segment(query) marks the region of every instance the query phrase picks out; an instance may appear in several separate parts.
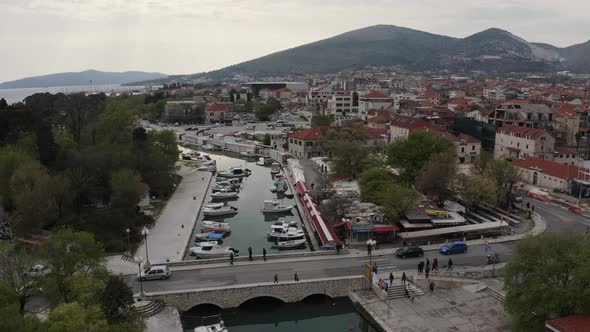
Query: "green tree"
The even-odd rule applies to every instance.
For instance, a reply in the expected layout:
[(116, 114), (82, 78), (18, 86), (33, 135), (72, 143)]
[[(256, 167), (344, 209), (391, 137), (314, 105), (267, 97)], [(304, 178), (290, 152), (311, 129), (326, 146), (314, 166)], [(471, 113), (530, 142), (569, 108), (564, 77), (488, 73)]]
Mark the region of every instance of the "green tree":
[(504, 208), (508, 206), (508, 201), (510, 200), (513, 187), (521, 178), (516, 167), (513, 166), (509, 161), (503, 160), (494, 160), (489, 162), (485, 170), (484, 175), (495, 181), (497, 189), (497, 202), (501, 204)]
[(40, 281), (40, 276), (31, 274), (32, 267), (36, 265), (37, 261), (33, 256), (23, 250), (18, 250), (14, 247), (8, 244), (0, 243), (0, 287), (6, 288), (13, 291), (17, 302), (19, 311), (21, 315), (24, 313), (25, 304), (32, 296), (38, 292)]
[(110, 185), (112, 190), (111, 199), (111, 206), (116, 209), (130, 210), (134, 210), (139, 202), (138, 188), (141, 181), (141, 177), (133, 171), (126, 169), (115, 171), (111, 176)]
[(507, 264), (504, 280), (504, 285), (507, 293), (506, 298), (506, 308), (512, 318), (514, 331), (542, 331), (546, 320), (575, 314), (590, 314), (590, 260), (590, 239), (587, 234), (544, 233), (536, 237), (525, 238), (518, 243), (516, 256)]
[(442, 206), (447, 198), (452, 195), (452, 191), (451, 184), (454, 180), (456, 172), (456, 158), (454, 153), (446, 152), (433, 154), (423, 167), (420, 173), (416, 179), (416, 186), (424, 193), (428, 195), (433, 195), (438, 197), (438, 203)]
[(490, 162), (494, 160), (493, 157), (493, 153), (488, 151), (482, 150), (479, 156), (477, 157), (475, 162), (473, 166), (476, 174), (483, 175)]
[(108, 280), (100, 296), (100, 305), (105, 315), (110, 322), (116, 321), (118, 316), (122, 313), (127, 312), (134, 301), (133, 298), (133, 293), (130, 287), (118, 276), (111, 276)]
[(372, 202), (376, 204), (383, 204), (383, 193), (386, 189), (394, 184), (394, 181), (391, 174), (387, 170), (379, 168), (370, 168), (362, 172), (358, 180), (362, 201)]
[(400, 180), (404, 183), (409, 184), (413, 184), (419, 172), (430, 158), (432, 154), (450, 152), (454, 149), (453, 143), (448, 140), (428, 131), (411, 132), (407, 139), (403, 139), (390, 144), (387, 149), (388, 160), (392, 166), (397, 167), (401, 169), (400, 176)]
[(34, 159), (29, 154), (18, 148), (10, 145), (0, 149), (0, 195), (3, 200), (3, 205), (8, 208), (12, 207), (12, 193), (10, 183), (14, 172), (22, 166), (29, 163), (35, 163)]
[(106, 105), (106, 96), (103, 94), (95, 94), (87, 96), (81, 92), (76, 94), (58, 94), (58, 99), (56, 102), (56, 106), (60, 113), (64, 114), (64, 125), (70, 133), (75, 143), (78, 144), (81, 142), (82, 134), (83, 130), (103, 112)]
[(359, 125), (350, 125), (352, 126), (334, 127), (329, 128), (322, 138), (322, 142), (327, 152), (332, 156), (334, 166), (333, 170), (339, 176), (355, 178), (364, 169), (367, 158), (371, 151), (365, 147), (368, 136), (364, 127)]
[(24, 315), (19, 311), (18, 294), (12, 289), (0, 285), (0, 325), (2, 331), (19, 332), (28, 332), (45, 331), (43, 324), (33, 315)]
[(58, 209), (55, 204), (53, 182), (51, 177), (43, 166), (37, 163), (29, 163), (22, 166), (15, 171), (10, 181), (11, 191), (15, 209), (10, 215), (10, 219), (14, 226), (17, 233), (22, 234), (37, 230), (42, 227), (51, 225), (56, 221), (58, 214)]
[(109, 331), (108, 323), (98, 305), (94, 305), (85, 307), (76, 302), (61, 304), (50, 312), (47, 322), (48, 332), (73, 332), (86, 331), (90, 332)]
[(317, 113), (312, 115), (311, 121), (311, 125), (312, 127), (317, 126), (329, 126), (333, 122), (333, 118), (331, 116), (323, 114)]
[(104, 112), (99, 117), (97, 121), (93, 125), (93, 130), (96, 130), (97, 141), (106, 144), (129, 144), (132, 140), (132, 131), (136, 124), (137, 120), (135, 112), (129, 108), (122, 102), (109, 102)]
[(421, 195), (419, 192), (412, 188), (405, 187), (398, 184), (392, 184), (383, 191), (381, 204), (389, 221), (393, 223), (403, 218), (405, 212), (416, 207), (420, 201)]
[(93, 235), (87, 232), (77, 232), (67, 228), (60, 230), (44, 244), (43, 251), (46, 255), (47, 263), (51, 270), (46, 279), (46, 286), (48, 294), (52, 297), (55, 302), (62, 302), (69, 303), (75, 299), (75, 295), (72, 289), (71, 281), (74, 276), (79, 273), (91, 274), (101, 268), (104, 257), (104, 250), (102, 244), (96, 241)]
[(463, 199), (468, 205), (476, 208), (483, 204), (495, 205), (497, 197), (496, 195), (497, 189), (496, 183), (490, 178), (480, 175), (465, 177), (465, 184), (461, 194)]
[(8, 104), (6, 100), (3, 98), (1, 98), (0, 101), (0, 110), (6, 110), (8, 108)]

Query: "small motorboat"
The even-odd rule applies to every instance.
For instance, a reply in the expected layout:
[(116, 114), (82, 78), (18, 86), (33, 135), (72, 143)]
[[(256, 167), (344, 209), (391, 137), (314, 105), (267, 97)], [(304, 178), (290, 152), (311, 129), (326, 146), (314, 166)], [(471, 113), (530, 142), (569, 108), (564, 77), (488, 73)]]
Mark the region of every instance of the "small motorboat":
[(216, 161), (212, 159), (207, 155), (203, 155), (196, 158), (196, 162), (197, 160), (201, 165), (205, 166), (216, 165)]
[(277, 202), (279, 201), (273, 200), (266, 200), (265, 199), (263, 208), (261, 210), (262, 213), (285, 213), (289, 212), (293, 209), (293, 205), (287, 205)]
[(209, 202), (211, 203), (207, 203), (202, 207), (207, 208), (215, 209), (220, 208), (226, 205), (225, 203), (215, 203)]
[(211, 245), (208, 246), (194, 247), (190, 254), (194, 254), (198, 258), (216, 258), (229, 257), (233, 253), (235, 257), (239, 254), (239, 250), (237, 250), (227, 246)]
[(299, 239), (297, 240), (281, 241), (275, 242), (272, 246), (272, 248), (279, 249), (279, 250), (284, 249), (291, 249), (303, 247), (305, 246), (307, 241), (304, 239)]
[(284, 230), (288, 230), (290, 228), (296, 228), (298, 223), (297, 221), (276, 221), (270, 226), (271, 230), (271, 232), (280, 232)]
[(269, 240), (276, 241), (287, 241), (300, 239), (304, 239), (305, 236), (304, 231), (297, 228), (291, 227), (290, 226), (287, 230), (283, 230), (279, 232), (274, 232), (270, 231), (267, 233), (267, 237)]
[(241, 178), (249, 176), (252, 173), (249, 169), (239, 166), (237, 167), (233, 167), (226, 171), (219, 172), (218, 175), (219, 177), (234, 178)]
[(215, 315), (213, 316), (208, 316), (202, 317), (201, 322), (201, 326), (195, 327), (193, 332), (228, 332), (227, 327), (226, 329), (224, 323), (221, 319), (221, 315)]
[(264, 157), (260, 157), (256, 163), (256, 164), (260, 166), (264, 166), (265, 165), (265, 161)]
[(217, 184), (212, 188), (212, 192), (229, 191), (234, 191), (231, 189), (233, 189), (231, 185), (227, 185)]
[(289, 188), (287, 183), (285, 179), (282, 178), (276, 181), (275, 182), (274, 186), (276, 189), (275, 191), (278, 193), (282, 193), (286, 192)]
[(212, 172), (213, 173), (217, 171), (217, 167), (214, 163), (213, 165), (204, 165), (197, 168), (198, 171)]
[(202, 148), (202, 149), (210, 151), (210, 150), (214, 150), (215, 148), (216, 147), (210, 144), (205, 144), (207, 145), (203, 145)]
[(204, 233), (194, 234), (195, 238), (195, 243), (200, 242), (208, 242), (217, 241), (219, 245), (223, 239), (224, 235), (222, 234), (217, 234), (213, 232), (207, 232), (209, 233)]
[(203, 212), (204, 216), (220, 216), (233, 215), (238, 213), (238, 209), (236, 207), (223, 205), (225, 206), (223, 206), (218, 208), (203, 208)]
[(238, 197), (238, 192), (236, 192), (226, 188), (226, 189), (215, 192), (211, 194), (211, 197), (214, 198), (219, 199), (230, 198), (234, 198)]
[(191, 248), (195, 247), (208, 246), (218, 245), (221, 244), (222, 241), (221, 240), (217, 241), (218, 240), (214, 240), (212, 241), (198, 241), (200, 242), (195, 241), (193, 246), (193, 247), (190, 248), (189, 247), (189, 252)]
[(245, 152), (241, 152), (240, 154), (242, 157), (251, 158), (255, 157), (255, 154), (253, 152), (249, 151), (243, 151)]
[(215, 230), (215, 229), (204, 228), (199, 231), (202, 233), (212, 233), (216, 234), (221, 235), (224, 237), (228, 237), (231, 232), (230, 230), (218, 230), (220, 229)]
[(277, 187), (273, 185), (273, 186), (270, 187), (270, 191), (273, 193), (276, 193), (277, 191)]
[(276, 163), (272, 163), (270, 173), (272, 174), (276, 174), (280, 173), (280, 164), (275, 162)]
[(205, 229), (213, 230), (217, 230), (230, 231), (230, 225), (227, 223), (219, 222), (204, 220), (201, 222)]

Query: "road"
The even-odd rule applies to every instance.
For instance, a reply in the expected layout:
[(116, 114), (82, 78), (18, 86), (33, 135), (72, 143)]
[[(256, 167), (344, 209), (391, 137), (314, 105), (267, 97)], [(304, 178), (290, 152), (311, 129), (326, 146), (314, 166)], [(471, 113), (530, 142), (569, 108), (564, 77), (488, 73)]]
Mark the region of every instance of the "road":
[(536, 212), (543, 216), (547, 224), (546, 232), (586, 232), (590, 224), (590, 219), (580, 215), (568, 211), (566, 207), (557, 204), (544, 202), (536, 200), (529, 200), (529, 202), (535, 206), (535, 212)]
[[(234, 266), (213, 267), (209, 268), (202, 266), (196, 269), (182, 270), (173, 270), (169, 280), (143, 282), (143, 288), (145, 292), (182, 290), (268, 282), (272, 282), (274, 274), (278, 274), (280, 280), (291, 280), (294, 272), (298, 273), (301, 279), (332, 278), (336, 277), (361, 275), (363, 263), (369, 262), (368, 257), (351, 257), (343, 256), (339, 258), (333, 258), (284, 262), (276, 261), (237, 262)], [(396, 278), (400, 278), (399, 271), (415, 270), (420, 260), (438, 258), (440, 266), (446, 265), (449, 258), (453, 258), (454, 268), (480, 266), (486, 263), (484, 248), (480, 245), (470, 247), (468, 253), (449, 256), (442, 256), (437, 252), (426, 252), (424, 258), (411, 258), (401, 259), (392, 255), (382, 256), (374, 256), (372, 262), (377, 264), (381, 275), (386, 276), (392, 271)], [(502, 243), (492, 245), (494, 252), (497, 252), (502, 260), (508, 260), (512, 258), (516, 243)], [(139, 283), (133, 275), (126, 275), (125, 280), (133, 287), (135, 292), (139, 292)]]

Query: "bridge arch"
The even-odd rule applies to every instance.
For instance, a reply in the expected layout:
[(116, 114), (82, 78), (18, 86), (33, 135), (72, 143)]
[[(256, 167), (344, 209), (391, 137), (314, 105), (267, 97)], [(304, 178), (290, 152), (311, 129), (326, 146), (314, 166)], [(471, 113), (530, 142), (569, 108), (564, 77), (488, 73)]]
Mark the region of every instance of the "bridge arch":
[(304, 302), (315, 302), (332, 301), (333, 299), (333, 297), (323, 293), (315, 293), (306, 296), (299, 301)]
[(190, 312), (197, 312), (203, 315), (204, 316), (217, 314), (224, 309), (220, 306), (216, 304), (210, 303), (201, 303), (196, 305), (195, 305), (187, 310), (185, 311)]
[(239, 307), (247, 306), (250, 305), (254, 305), (261, 302), (272, 302), (281, 303), (279, 304), (287, 303), (288, 301), (275, 295), (258, 295), (249, 298), (241, 302), (238, 306)]

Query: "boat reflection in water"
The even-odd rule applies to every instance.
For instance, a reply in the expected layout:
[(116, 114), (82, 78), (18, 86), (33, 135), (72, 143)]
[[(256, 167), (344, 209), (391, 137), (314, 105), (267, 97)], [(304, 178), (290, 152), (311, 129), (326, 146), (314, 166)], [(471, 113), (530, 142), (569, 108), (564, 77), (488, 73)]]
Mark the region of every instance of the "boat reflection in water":
[(229, 332), (299, 332), (303, 331), (342, 332), (377, 332), (357, 311), (347, 298), (338, 298), (333, 300), (323, 295), (313, 295), (301, 302), (293, 303), (286, 303), (271, 297), (261, 297), (247, 301), (235, 309), (221, 310), (213, 305), (199, 305), (184, 313), (181, 317), (184, 331), (193, 331), (195, 327), (199, 326), (203, 316), (220, 314)]

